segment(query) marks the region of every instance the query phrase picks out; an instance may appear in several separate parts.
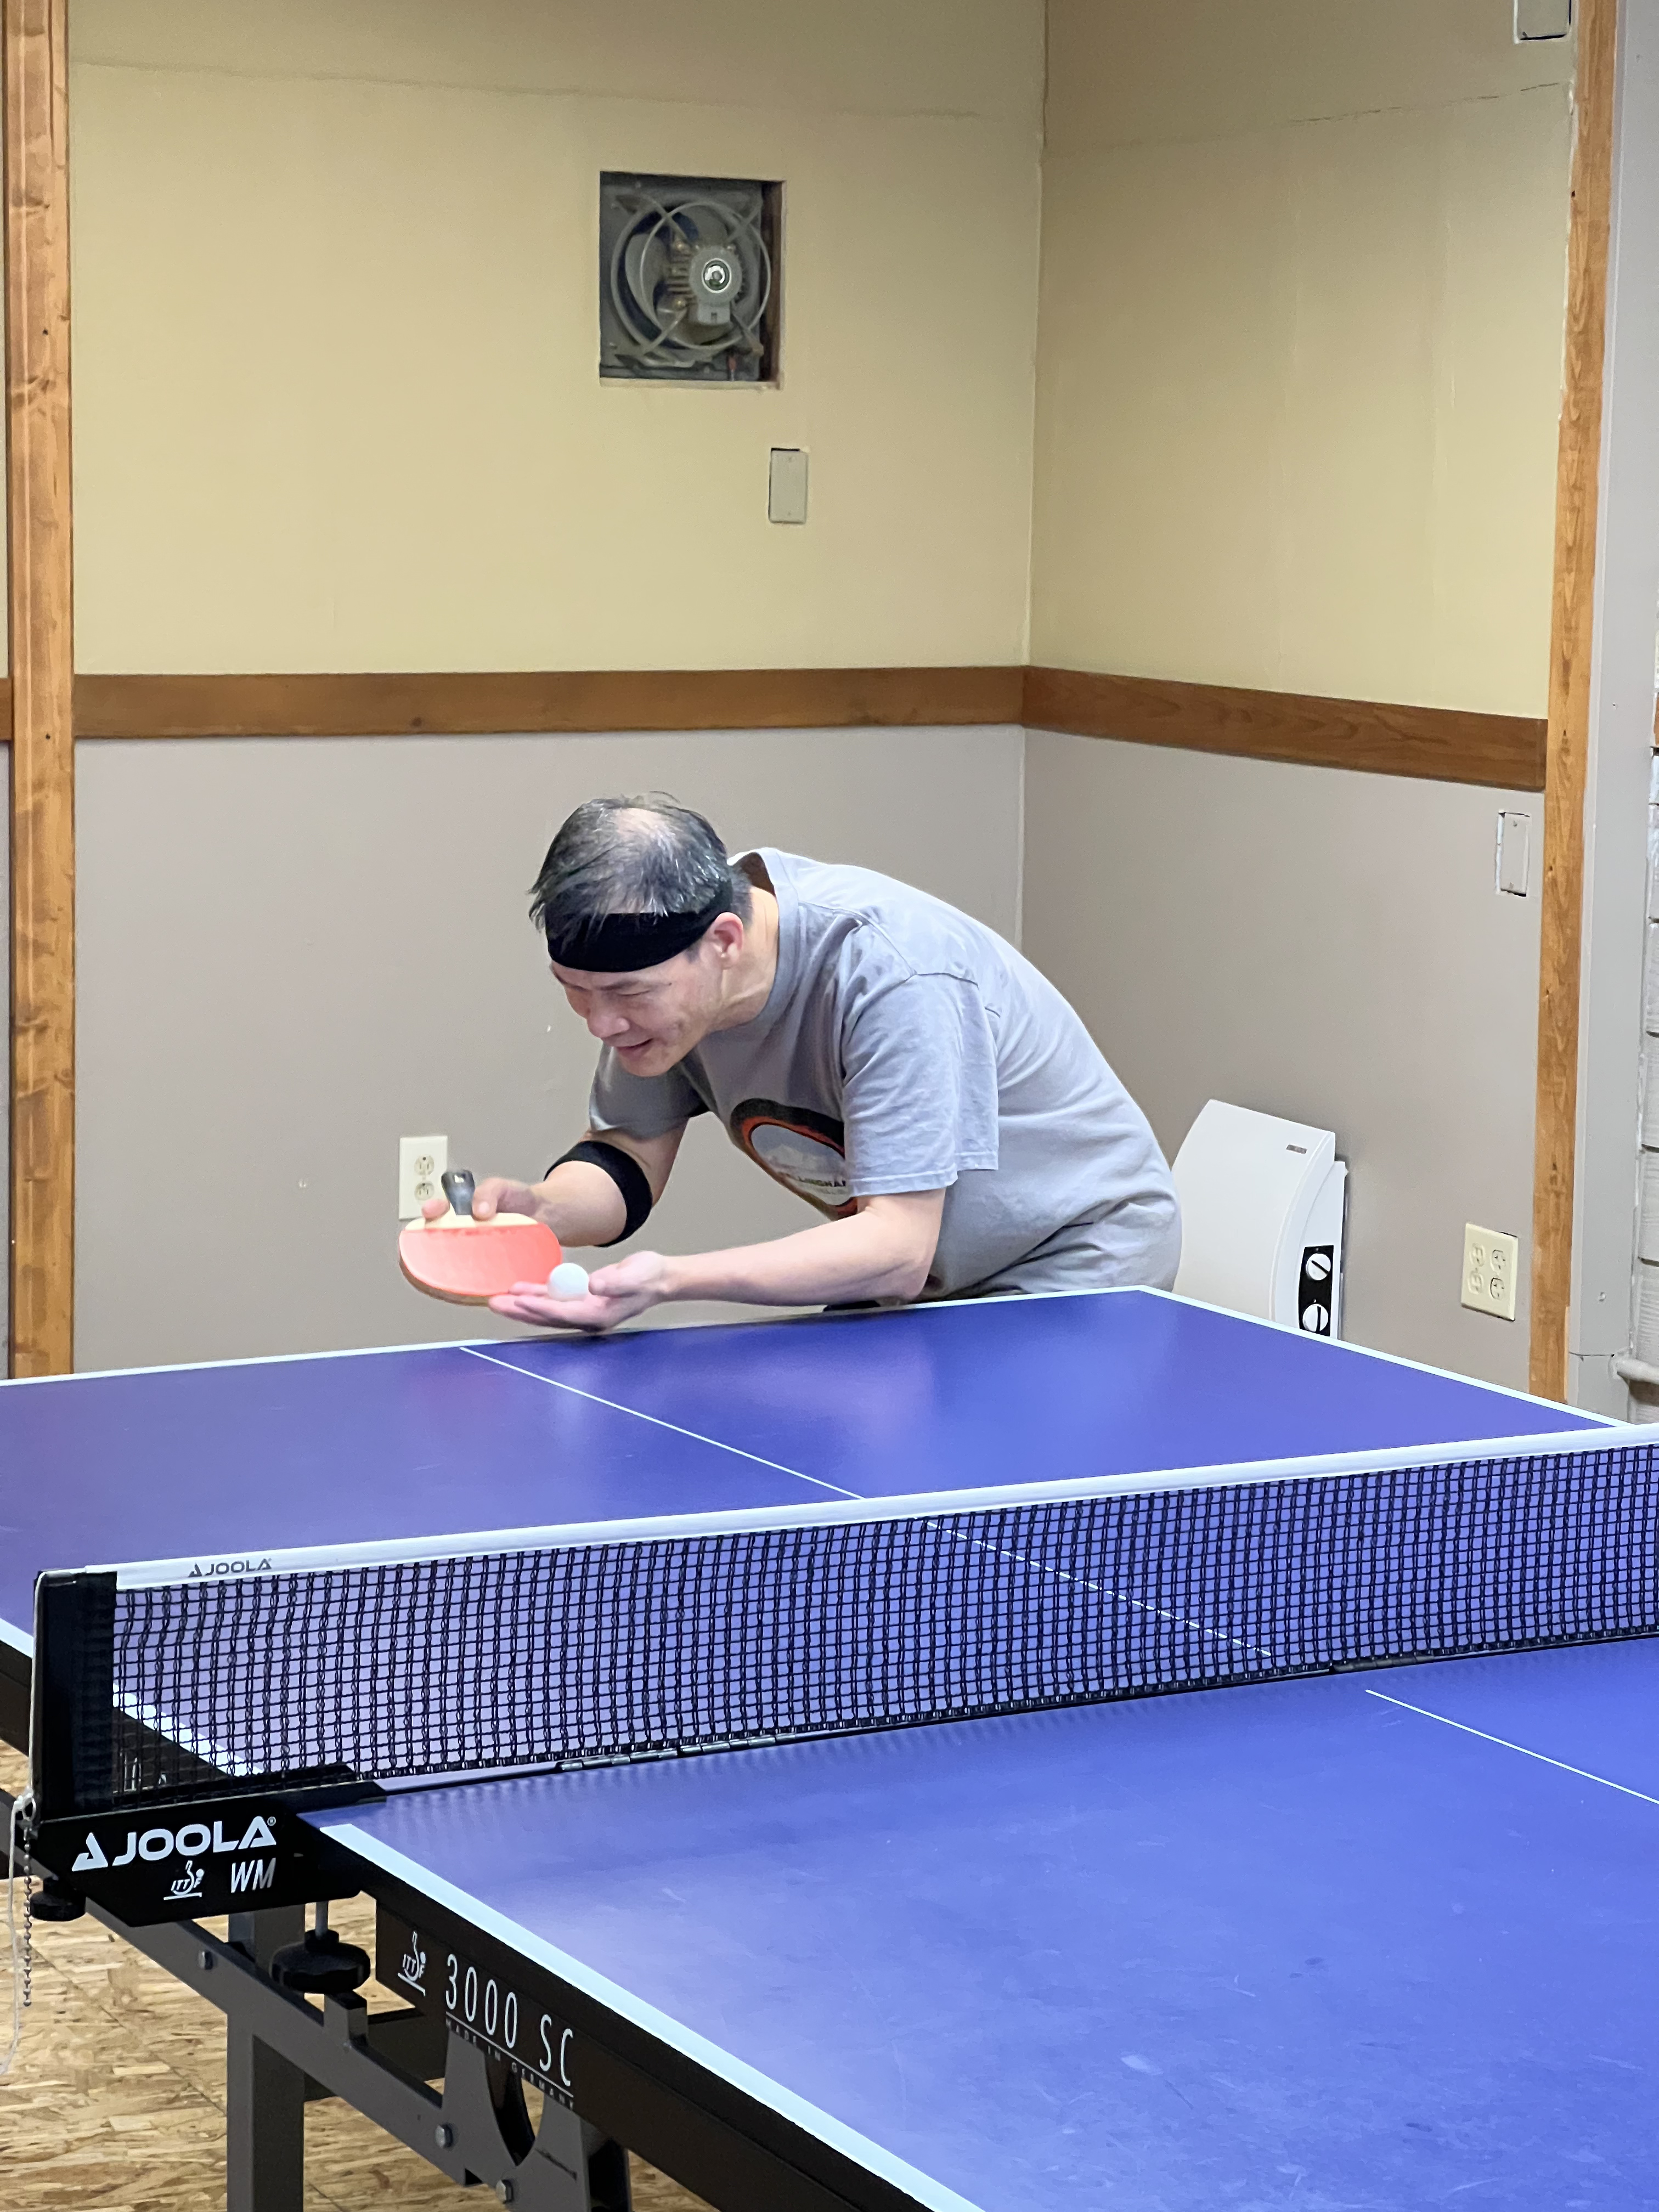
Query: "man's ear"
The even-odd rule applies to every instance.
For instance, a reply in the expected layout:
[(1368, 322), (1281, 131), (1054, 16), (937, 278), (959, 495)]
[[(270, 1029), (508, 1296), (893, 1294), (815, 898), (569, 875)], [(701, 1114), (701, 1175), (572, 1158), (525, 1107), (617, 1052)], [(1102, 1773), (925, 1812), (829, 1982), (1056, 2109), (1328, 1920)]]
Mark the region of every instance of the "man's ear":
[(740, 954), (746, 939), (744, 926), (740, 917), (732, 912), (719, 915), (709, 927), (705, 940), (713, 945), (722, 964), (728, 964)]

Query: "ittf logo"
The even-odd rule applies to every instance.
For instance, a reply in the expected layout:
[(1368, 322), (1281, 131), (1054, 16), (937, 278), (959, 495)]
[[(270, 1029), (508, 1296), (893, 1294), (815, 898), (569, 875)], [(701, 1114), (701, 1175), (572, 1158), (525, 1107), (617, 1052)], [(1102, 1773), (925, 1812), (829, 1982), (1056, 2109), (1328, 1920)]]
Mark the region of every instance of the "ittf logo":
[(399, 1965), (398, 1978), (410, 1986), (424, 1994), (428, 1954), (416, 1932), (411, 1929), (408, 1946)]

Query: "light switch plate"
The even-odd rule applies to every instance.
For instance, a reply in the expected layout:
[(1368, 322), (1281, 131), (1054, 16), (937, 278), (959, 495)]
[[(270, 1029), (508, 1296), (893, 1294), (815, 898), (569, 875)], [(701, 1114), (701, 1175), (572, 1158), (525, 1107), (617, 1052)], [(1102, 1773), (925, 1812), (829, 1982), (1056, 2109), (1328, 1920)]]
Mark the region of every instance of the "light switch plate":
[(1466, 1307), (1512, 1322), (1516, 1319), (1518, 1267), (1518, 1238), (1467, 1223), (1465, 1231), (1462, 1303)]
[(409, 1221), (420, 1214), (424, 1200), (442, 1195), (440, 1179), (447, 1165), (447, 1135), (401, 1137), (398, 1141), (398, 1219)]
[(1530, 868), (1531, 816), (1523, 811), (1503, 811), (1498, 816), (1496, 880), (1498, 892), (1522, 897), (1528, 896)]
[(775, 524), (801, 525), (806, 523), (808, 508), (808, 453), (804, 448), (771, 448), (769, 479), (769, 520)]

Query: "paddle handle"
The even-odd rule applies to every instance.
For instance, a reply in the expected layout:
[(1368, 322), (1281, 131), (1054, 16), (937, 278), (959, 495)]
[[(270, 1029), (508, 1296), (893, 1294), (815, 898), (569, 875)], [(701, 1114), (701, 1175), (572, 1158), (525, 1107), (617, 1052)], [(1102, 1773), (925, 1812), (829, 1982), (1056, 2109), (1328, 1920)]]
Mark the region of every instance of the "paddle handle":
[(471, 1218), (475, 1192), (475, 1179), (471, 1171), (465, 1170), (446, 1170), (441, 1176), (441, 1187), (455, 1214), (460, 1217)]

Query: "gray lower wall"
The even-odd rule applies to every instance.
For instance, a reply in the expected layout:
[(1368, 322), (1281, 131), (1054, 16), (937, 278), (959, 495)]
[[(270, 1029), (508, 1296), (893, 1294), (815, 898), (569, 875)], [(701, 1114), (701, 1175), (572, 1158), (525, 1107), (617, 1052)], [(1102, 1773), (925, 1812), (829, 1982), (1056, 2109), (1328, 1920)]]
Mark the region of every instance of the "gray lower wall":
[[(1533, 1140), (1541, 797), (1031, 732), (1027, 736), (1024, 949), (1073, 1001), (1173, 1155), (1199, 1109), (1212, 1096), (1334, 1128), (1352, 1173), (1346, 1334), (1355, 1341), (1524, 1388)], [(1513, 1324), (1470, 1312), (1459, 1304), (1463, 1224), (1468, 1219), (1522, 1237), (1522, 1312)], [(1523, 901), (1495, 891), (1496, 815), (1511, 805), (1534, 817), (1534, 894)]]
[[(659, 785), (705, 808), (733, 842), (772, 841), (907, 874), (1010, 932), (1021, 922), (1021, 732), (1001, 730), (301, 742), (86, 743), (78, 749), (81, 910), (77, 1363), (82, 1368), (453, 1336), (471, 1331), (475, 1316), (417, 1298), (395, 1270), (396, 1137), (438, 1127), (475, 1166), (539, 1170), (580, 1124), (591, 1049), (552, 988), (523, 918), (523, 892), (550, 831), (576, 799), (602, 790)], [(1500, 898), (1492, 887), (1494, 816), (1506, 804), (1542, 817), (1539, 797), (1220, 758), (1034, 732), (1024, 738), (1024, 945), (1080, 1008), (1172, 1152), (1209, 1095), (1332, 1125), (1352, 1167), (1348, 1334), (1356, 1340), (1517, 1385), (1524, 1381), (1526, 1326), (1468, 1314), (1457, 1303), (1462, 1224), (1470, 1218), (1523, 1236), (1529, 1224), (1538, 901)], [(674, 1187), (645, 1236), (679, 1249), (783, 1232), (811, 1218), (706, 1126), (694, 1129)]]
[[(454, 1158), (479, 1170), (535, 1174), (580, 1132), (594, 1047), (555, 990), (526, 918), (526, 891), (552, 831), (574, 804), (597, 793), (664, 787), (708, 813), (732, 843), (766, 842), (882, 868), (923, 884), (1012, 935), (1019, 928), (1022, 732), (996, 728), (553, 738), (83, 743), (78, 749), (80, 951), (76, 1365), (83, 1369), (477, 1334), (475, 1314), (423, 1299), (404, 1285), (395, 1262), (398, 1136), (445, 1131)], [(693, 1128), (668, 1196), (641, 1240), (695, 1249), (779, 1234), (817, 1218), (763, 1177), (706, 1123)]]

